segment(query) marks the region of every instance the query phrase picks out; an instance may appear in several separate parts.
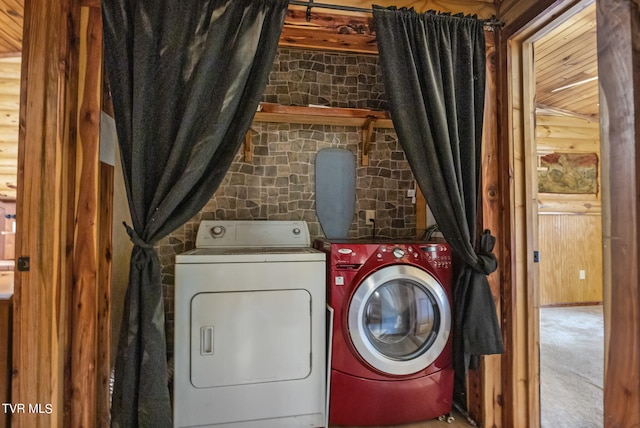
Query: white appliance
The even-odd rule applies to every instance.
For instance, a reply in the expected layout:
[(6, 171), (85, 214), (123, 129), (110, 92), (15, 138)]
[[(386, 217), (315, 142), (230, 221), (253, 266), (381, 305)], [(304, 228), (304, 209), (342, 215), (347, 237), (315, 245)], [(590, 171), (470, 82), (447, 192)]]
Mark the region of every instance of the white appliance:
[(214, 427), (253, 428), (322, 427), (325, 423), (326, 377), (325, 254), (312, 248), (307, 223), (300, 221), (202, 221), (199, 226), (196, 242), (196, 249), (176, 256), (175, 279), (175, 317), (174, 427)]

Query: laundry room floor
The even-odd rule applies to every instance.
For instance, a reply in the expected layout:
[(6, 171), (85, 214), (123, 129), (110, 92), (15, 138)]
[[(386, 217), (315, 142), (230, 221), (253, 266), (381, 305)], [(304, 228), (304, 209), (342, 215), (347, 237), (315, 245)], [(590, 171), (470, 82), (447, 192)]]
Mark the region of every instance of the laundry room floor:
[[(452, 423), (448, 423), (445, 421), (440, 421), (437, 419), (421, 422), (398, 425), (372, 426), (366, 428), (447, 428), (457, 428), (464, 427), (466, 428), (476, 426), (478, 426), (468, 421), (466, 417), (454, 410), (453, 415), (455, 419)], [(330, 424), (329, 428), (359, 428), (354, 426), (338, 425)]]

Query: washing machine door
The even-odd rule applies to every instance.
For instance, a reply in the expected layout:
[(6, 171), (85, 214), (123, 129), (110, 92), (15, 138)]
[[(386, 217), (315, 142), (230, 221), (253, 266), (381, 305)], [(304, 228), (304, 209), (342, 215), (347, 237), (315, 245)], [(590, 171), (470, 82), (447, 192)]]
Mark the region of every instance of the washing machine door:
[(405, 375), (415, 373), (431, 365), (444, 349), (451, 331), (451, 311), (448, 298), (440, 283), (426, 271), (410, 265), (392, 265), (375, 272), (367, 277), (357, 288), (350, 302), (348, 313), (348, 324), (351, 340), (357, 351), (366, 362), (381, 372), (396, 375)]

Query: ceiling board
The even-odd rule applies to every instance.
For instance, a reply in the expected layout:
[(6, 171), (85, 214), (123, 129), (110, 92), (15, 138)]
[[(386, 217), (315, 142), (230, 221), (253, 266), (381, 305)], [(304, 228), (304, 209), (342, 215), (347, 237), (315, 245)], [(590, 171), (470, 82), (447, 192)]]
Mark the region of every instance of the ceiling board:
[(22, 46), (22, 33), (24, 9), (24, 0), (0, 0), (0, 56), (4, 54), (13, 54), (21, 52)]
[[(599, 95), (597, 61), (596, 7), (594, 2), (551, 31), (540, 40), (534, 43), (534, 51), (536, 75), (536, 102), (541, 113), (564, 115), (571, 114), (577, 117), (588, 118), (595, 121), (599, 116)], [(577, 83), (576, 86), (562, 88)]]

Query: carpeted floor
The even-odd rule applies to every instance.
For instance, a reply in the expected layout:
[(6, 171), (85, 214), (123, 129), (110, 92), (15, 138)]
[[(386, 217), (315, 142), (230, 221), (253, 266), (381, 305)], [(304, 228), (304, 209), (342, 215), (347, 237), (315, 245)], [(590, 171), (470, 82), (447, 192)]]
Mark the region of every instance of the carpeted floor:
[(542, 308), (540, 312), (540, 359), (541, 381), (541, 428), (569, 427), (574, 428), (597, 428), (603, 426), (603, 381), (604, 327), (602, 306), (580, 306), (572, 307)]

